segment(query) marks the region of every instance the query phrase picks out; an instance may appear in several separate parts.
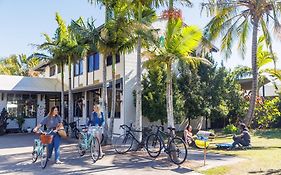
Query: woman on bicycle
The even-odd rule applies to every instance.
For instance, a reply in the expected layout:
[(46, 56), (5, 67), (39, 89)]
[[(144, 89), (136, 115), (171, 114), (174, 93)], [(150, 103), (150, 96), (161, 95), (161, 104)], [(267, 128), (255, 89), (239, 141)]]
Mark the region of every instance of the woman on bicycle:
[[(93, 106), (93, 110), (92, 115), (87, 125), (90, 126), (94, 126), (99, 127), (99, 131), (96, 136), (98, 139), (100, 143), (100, 144), (101, 145), (102, 135), (102, 130), (104, 126), (105, 122), (104, 116), (102, 112), (100, 110), (100, 106), (96, 104), (96, 105)], [(100, 153), (101, 157), (103, 157), (105, 155), (102, 150), (101, 146), (100, 145)]]
[(33, 131), (36, 132), (37, 132), (40, 127), (46, 125), (46, 126), (49, 131), (52, 130), (54, 131), (50, 134), (54, 136), (53, 137), (52, 143), (48, 145), (48, 158), (50, 159), (52, 155), (53, 149), (54, 147), (55, 149), (55, 160), (56, 164), (60, 164), (64, 163), (60, 161), (60, 148), (61, 138), (58, 134), (57, 132), (59, 127), (61, 127), (62, 123), (62, 119), (59, 115), (58, 112), (58, 107), (55, 106), (51, 108), (51, 109), (47, 116), (35, 127)]

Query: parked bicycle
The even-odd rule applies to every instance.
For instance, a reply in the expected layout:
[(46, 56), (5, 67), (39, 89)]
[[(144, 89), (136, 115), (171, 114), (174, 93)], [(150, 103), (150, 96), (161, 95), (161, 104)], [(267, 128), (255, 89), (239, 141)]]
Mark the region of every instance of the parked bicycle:
[(43, 170), (46, 166), (48, 161), (48, 150), (47, 148), (48, 144), (52, 143), (53, 135), (49, 135), (54, 131), (52, 130), (49, 132), (43, 132), (40, 128), (38, 132), (40, 135), (40, 139), (35, 139), (34, 142), (32, 154), (32, 163), (35, 163), (37, 161), (38, 157), (41, 159), (41, 166)]
[(65, 129), (68, 134), (68, 130), (69, 128), (70, 127), (72, 135), (74, 136), (74, 138), (78, 139), (79, 137), (79, 132), (80, 132), (78, 128), (77, 127), (77, 121), (76, 121), (69, 123), (67, 123), (64, 119), (63, 124)]
[[(156, 133), (154, 133), (148, 136), (146, 142), (146, 147), (149, 155), (154, 158), (158, 157), (164, 148), (164, 152), (168, 154), (171, 161), (176, 164), (179, 165), (183, 163), (186, 160), (187, 156), (187, 148), (185, 142), (179, 137), (175, 136), (174, 131), (175, 133), (175, 128), (168, 127), (169, 133), (165, 133), (163, 128), (163, 126), (157, 126), (156, 125), (157, 129)], [(166, 144), (163, 136), (166, 136), (168, 139)]]
[[(146, 149), (145, 145), (146, 137), (146, 132), (141, 131), (132, 129), (132, 126), (124, 125), (120, 125), (120, 129), (121, 127), (124, 131), (125, 129), (125, 134), (120, 135), (119, 137), (114, 139), (114, 143), (113, 143), (115, 151), (120, 154), (123, 154), (131, 150), (133, 150), (132, 149), (134, 142), (138, 144), (137, 145), (135, 149), (135, 151), (138, 150), (142, 149), (140, 148), (144, 148)], [(138, 132), (142, 132), (143, 134), (143, 138), (141, 142), (140, 143), (134, 134)]]
[(86, 152), (86, 151), (90, 149), (91, 156), (93, 160), (93, 162), (96, 162), (99, 158), (101, 156), (100, 153), (100, 144), (98, 139), (95, 135), (96, 132), (100, 132), (99, 128), (95, 127), (90, 127), (88, 128), (83, 128), (81, 132), (79, 132), (78, 139), (78, 144), (77, 146), (78, 150), (78, 154), (79, 152), (80, 156), (84, 156)]

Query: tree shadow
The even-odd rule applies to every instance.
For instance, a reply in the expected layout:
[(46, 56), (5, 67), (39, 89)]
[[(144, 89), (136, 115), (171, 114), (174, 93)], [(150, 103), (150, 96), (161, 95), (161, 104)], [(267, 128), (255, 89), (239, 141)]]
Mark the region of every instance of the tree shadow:
[(280, 175), (281, 173), (281, 169), (270, 169), (266, 171), (253, 171), (247, 172), (250, 174), (255, 174), (270, 175)]
[(270, 139), (281, 139), (281, 130), (279, 129), (273, 129), (269, 130), (257, 130), (254, 134), (259, 137)]

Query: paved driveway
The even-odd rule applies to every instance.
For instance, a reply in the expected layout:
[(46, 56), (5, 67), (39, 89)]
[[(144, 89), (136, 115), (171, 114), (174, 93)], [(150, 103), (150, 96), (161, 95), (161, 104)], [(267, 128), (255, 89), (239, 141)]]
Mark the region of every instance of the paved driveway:
[[(32, 164), (31, 161), (31, 154), (33, 139), (36, 137), (32, 134), (9, 134), (4, 136), (0, 136), (0, 174), (10, 175), (15, 174), (44, 174), (48, 175), (69, 174), (85, 174), (108, 175), (147, 175), (145, 174), (154, 175), (178, 175), (182, 174), (193, 175), (200, 174), (192, 170), (192, 168), (200, 169), (203, 164), (203, 156), (201, 151), (189, 151), (188, 160), (180, 167), (177, 166), (169, 162), (164, 154), (160, 158), (154, 159), (150, 158), (145, 151), (133, 152), (122, 155), (115, 154), (113, 150), (109, 147), (105, 148), (106, 157), (93, 164), (89, 155), (89, 154), (82, 157), (77, 154), (75, 143), (65, 140), (61, 147), (61, 160), (65, 163), (60, 165), (54, 164), (54, 160), (49, 161), (46, 169), (42, 170), (39, 162)], [(214, 154), (208, 154), (208, 165), (201, 168), (210, 168), (230, 161), (235, 162), (237, 158), (223, 156)]]

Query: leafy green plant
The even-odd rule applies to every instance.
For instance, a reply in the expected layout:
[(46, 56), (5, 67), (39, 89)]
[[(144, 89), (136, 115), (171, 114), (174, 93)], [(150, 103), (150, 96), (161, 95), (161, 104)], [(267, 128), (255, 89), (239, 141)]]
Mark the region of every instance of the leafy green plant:
[(223, 128), (223, 133), (226, 134), (236, 134), (238, 132), (238, 128), (232, 124), (231, 124), (227, 125), (227, 126)]
[(23, 116), (19, 116), (17, 119), (17, 122), (19, 126), (20, 130), (22, 130), (22, 127), (25, 121), (25, 118)]
[(264, 100), (263, 104), (258, 105), (255, 112), (256, 121), (255, 122), (261, 127), (265, 128), (269, 128), (273, 127), (274, 123), (278, 121), (278, 120), (281, 116), (281, 113), (279, 109), (278, 110), (278, 105), (280, 102), (280, 101), (279, 97), (274, 97), (276, 98), (265, 100)]

